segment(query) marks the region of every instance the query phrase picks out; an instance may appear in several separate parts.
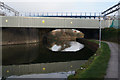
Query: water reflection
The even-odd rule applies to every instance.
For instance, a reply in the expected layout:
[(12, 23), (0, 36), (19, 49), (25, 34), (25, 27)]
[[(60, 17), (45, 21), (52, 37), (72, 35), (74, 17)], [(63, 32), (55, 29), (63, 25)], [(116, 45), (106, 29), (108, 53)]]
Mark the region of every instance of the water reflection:
[[(42, 44), (36, 43), (38, 44), (29, 44), (19, 45), (15, 45), (3, 46), (2, 51), (2, 64), (5, 65), (16, 65), (25, 64), (38, 63), (42, 63), (57, 62), (62, 62), (76, 60), (87, 60), (92, 54), (93, 56), (93, 52), (91, 50), (84, 46), (84, 47), (83, 49), (80, 45), (79, 48), (80, 49), (81, 47), (81, 50), (75, 52), (69, 51), (71, 52), (66, 52), (62, 51), (64, 52), (57, 51), (59, 52), (49, 50), (47, 47)], [(70, 49), (69, 45), (66, 44), (62, 45), (66, 47), (65, 48), (61, 48), (61, 50)], [(73, 46), (75, 49), (76, 43), (77, 42), (71, 42), (75, 44), (75, 46)]]
[[(29, 74), (29, 75), (36, 74), (50, 73), (63, 72), (73, 71), (79, 68), (81, 68), (79, 67), (87, 61), (88, 60), (79, 60), (75, 61), (65, 62), (60, 62), (48, 63), (34, 64), (20, 65), (15, 65), (3, 66), (3, 72), (2, 70), (3, 74), (1, 74), (5, 77), (12, 76), (17, 76)], [(46, 69), (43, 69), (44, 68)]]
[[(66, 72), (62, 72), (50, 73), (34, 74), (30, 74), (17, 76), (11, 76), (6, 79), (7, 80), (9, 80), (17, 78), (17, 79), (20, 78), (21, 79), (22, 78), (26, 78), (30, 80), (30, 78), (39, 78), (40, 79), (41, 77), (42, 80), (67, 80), (67, 77), (70, 75), (74, 75), (75, 73), (75, 71), (70, 71)], [(44, 78), (45, 79), (43, 79), (43, 78)]]
[(3, 50), (2, 55), (2, 64), (5, 65), (16, 64), (29, 63), (33, 61), (38, 57), (39, 53), (39, 49), (41, 48), (41, 49), (44, 47), (40, 47), (39, 48), (40, 44), (24, 44), (20, 45), (14, 45), (2, 46), (2, 52)]
[(53, 43), (51, 48), (49, 48), (50, 50), (55, 51), (69, 52), (70, 51), (75, 52), (80, 50), (85, 47), (83, 46), (85, 45), (78, 43), (80, 42), (72, 41), (68, 41), (66, 42), (65, 40), (64, 44), (59, 45), (61, 44), (57, 44)]

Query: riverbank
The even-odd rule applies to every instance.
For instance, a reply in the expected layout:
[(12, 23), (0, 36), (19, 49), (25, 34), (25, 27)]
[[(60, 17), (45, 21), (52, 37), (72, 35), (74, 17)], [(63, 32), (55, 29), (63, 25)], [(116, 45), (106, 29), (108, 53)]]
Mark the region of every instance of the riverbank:
[(104, 78), (104, 77), (106, 73), (107, 68), (109, 59), (110, 57), (110, 51), (109, 47), (106, 43), (102, 42), (102, 44), (101, 49), (98, 49), (96, 53), (91, 57), (89, 58), (88, 62), (81, 66), (80, 65), (80, 69), (76, 70), (76, 71), (75, 75), (72, 75), (68, 77), (69, 80), (76, 79), (85, 78), (89, 79), (87, 78), (102, 78), (100, 79)]

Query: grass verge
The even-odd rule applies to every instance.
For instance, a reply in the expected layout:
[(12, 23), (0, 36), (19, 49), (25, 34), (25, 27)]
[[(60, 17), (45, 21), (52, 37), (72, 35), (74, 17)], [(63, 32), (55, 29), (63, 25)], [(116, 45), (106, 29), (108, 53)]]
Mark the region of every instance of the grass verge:
[[(70, 75), (68, 78), (68, 80), (73, 80), (73, 79), (77, 80), (75, 79), (86, 78), (104, 78), (105, 74), (106, 74), (106, 70), (108, 65), (108, 63), (110, 56), (110, 51), (109, 47), (106, 43), (102, 42), (101, 50), (100, 47), (95, 54), (91, 57), (89, 58), (88, 62), (81, 66), (80, 65), (80, 69), (76, 70), (76, 71), (75, 75)], [(98, 41), (97, 42), (98, 44)]]

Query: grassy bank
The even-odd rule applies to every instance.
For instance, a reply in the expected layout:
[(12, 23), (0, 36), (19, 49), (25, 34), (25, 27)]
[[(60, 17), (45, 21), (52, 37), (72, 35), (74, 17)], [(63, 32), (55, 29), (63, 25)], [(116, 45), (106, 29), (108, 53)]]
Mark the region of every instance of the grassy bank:
[(102, 40), (114, 42), (119, 43), (120, 37), (120, 29), (110, 28), (104, 28), (106, 29), (102, 29)]
[(101, 79), (105, 77), (103, 76), (105, 76), (108, 63), (110, 56), (110, 51), (109, 46), (105, 43), (102, 42), (102, 46), (100, 50), (99, 48), (96, 53), (96, 54), (93, 55), (88, 61), (88, 62), (81, 66), (80, 69), (76, 70), (76, 71), (75, 75), (71, 75), (67, 78), (70, 80), (76, 79), (74, 80), (81, 78), (88, 78), (86, 79), (91, 78), (96, 78), (94, 79), (98, 78), (96, 79), (101, 78)]

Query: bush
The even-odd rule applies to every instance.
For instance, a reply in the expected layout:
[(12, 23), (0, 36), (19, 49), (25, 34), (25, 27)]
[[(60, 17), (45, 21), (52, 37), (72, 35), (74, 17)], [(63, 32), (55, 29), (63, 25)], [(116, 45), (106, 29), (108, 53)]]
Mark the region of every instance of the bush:
[(102, 40), (110, 41), (115, 42), (117, 42), (117, 44), (120, 38), (120, 29), (110, 28), (106, 28), (102, 30)]

